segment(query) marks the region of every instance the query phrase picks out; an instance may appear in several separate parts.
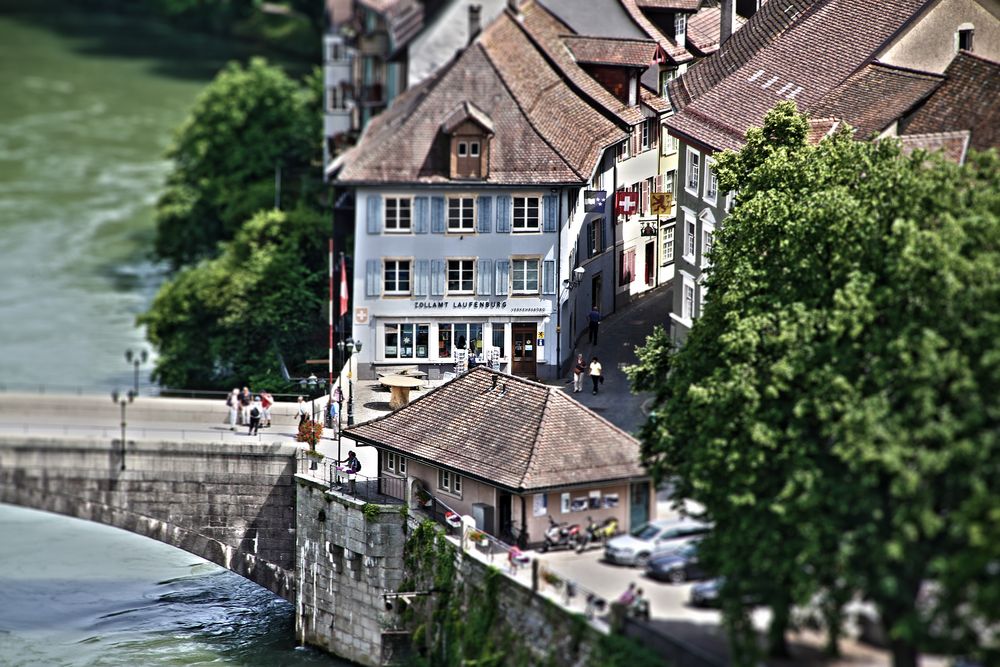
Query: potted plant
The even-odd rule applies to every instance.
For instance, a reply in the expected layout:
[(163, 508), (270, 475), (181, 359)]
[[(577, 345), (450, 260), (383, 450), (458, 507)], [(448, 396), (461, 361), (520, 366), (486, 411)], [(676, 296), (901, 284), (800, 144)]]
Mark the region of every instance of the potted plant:
[(297, 441), (307, 443), (311, 450), (315, 450), (316, 445), (321, 439), (323, 431), (323, 426), (321, 422), (310, 420), (306, 420), (298, 427)]

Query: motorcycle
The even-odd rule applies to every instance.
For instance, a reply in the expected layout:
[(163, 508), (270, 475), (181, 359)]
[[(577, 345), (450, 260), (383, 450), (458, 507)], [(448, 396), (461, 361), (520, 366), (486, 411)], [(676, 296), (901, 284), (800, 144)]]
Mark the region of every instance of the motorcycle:
[(543, 542), (539, 549), (543, 554), (550, 549), (561, 547), (573, 548), (580, 530), (580, 526), (576, 524), (569, 525), (565, 523), (556, 523), (550, 514), (549, 517), (550, 526), (545, 532)]
[(592, 542), (603, 544), (617, 533), (617, 519), (610, 517), (606, 519), (603, 523), (598, 524), (588, 515), (588, 524), (585, 530), (579, 532), (575, 541), (575, 549), (577, 553), (581, 553), (587, 549)]

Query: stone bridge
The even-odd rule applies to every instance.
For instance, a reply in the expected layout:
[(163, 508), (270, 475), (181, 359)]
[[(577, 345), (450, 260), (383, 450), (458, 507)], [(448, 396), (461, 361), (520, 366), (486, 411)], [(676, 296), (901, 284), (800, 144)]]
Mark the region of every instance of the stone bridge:
[[(237, 441), (228, 437), (212, 443), (207, 436), (198, 441), (160, 438), (130, 439), (124, 454), (126, 466), (122, 469), (123, 454), (119, 438), (68, 430), (66, 435), (25, 428), (19, 435), (11, 426), (13, 408), (8, 400), (0, 420), (7, 427), (0, 431), (0, 502), (48, 511), (121, 528), (179, 548), (231, 570), (293, 602), (295, 595), (295, 558), (296, 499), (294, 477), (296, 447), (291, 438), (281, 438), (285, 442)], [(115, 406), (106, 398), (100, 412), (89, 421), (102, 421)], [(165, 406), (156, 399), (145, 399), (150, 405)], [(45, 400), (51, 412), (50, 397)]]

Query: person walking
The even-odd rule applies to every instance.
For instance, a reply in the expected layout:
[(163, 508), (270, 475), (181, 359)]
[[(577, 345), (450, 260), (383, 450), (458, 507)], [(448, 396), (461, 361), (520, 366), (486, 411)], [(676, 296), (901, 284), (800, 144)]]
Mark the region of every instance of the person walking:
[(308, 406), (305, 404), (303, 396), (299, 396), (297, 400), (297, 413), (299, 421), (299, 428), (310, 418)]
[(598, 342), (598, 332), (601, 319), (600, 311), (598, 306), (594, 305), (588, 315), (588, 333), (590, 345), (591, 344), (596, 346)]
[(587, 371), (587, 365), (582, 354), (578, 354), (574, 368), (574, 385), (573, 393), (581, 393), (583, 389), (584, 377)]
[(266, 390), (260, 392), (261, 414), (261, 426), (266, 427), (271, 427), (271, 408), (274, 402), (273, 396)]
[(249, 426), (248, 435), (258, 435), (261, 421), (261, 415), (262, 413), (259, 401), (255, 400), (252, 404), (249, 411)]
[(238, 388), (234, 388), (228, 396), (226, 402), (229, 412), (229, 422), (231, 431), (235, 431), (237, 422), (238, 411), (240, 402), (238, 397), (240, 396)]
[(589, 367), (589, 372), (593, 385), (593, 394), (596, 395), (599, 391), (599, 385), (603, 383), (602, 366), (597, 357), (595, 356), (592, 360)]
[(239, 397), (241, 412), (242, 425), (249, 425), (250, 410), (252, 399), (252, 395), (247, 386), (244, 386)]

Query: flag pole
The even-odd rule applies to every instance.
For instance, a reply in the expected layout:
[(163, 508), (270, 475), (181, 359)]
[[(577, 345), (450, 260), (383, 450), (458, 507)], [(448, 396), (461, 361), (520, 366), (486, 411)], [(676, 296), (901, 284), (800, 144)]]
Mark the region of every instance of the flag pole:
[[(334, 240), (331, 235), (328, 245), (329, 255), (328, 261), (329, 265), (328, 270), (328, 296), (329, 300), (328, 307), (328, 325), (329, 330), (328, 345), (328, 388), (331, 400), (333, 395), (334, 388), (333, 377), (334, 322)], [(327, 413), (329, 416), (329, 404), (327, 407)]]

